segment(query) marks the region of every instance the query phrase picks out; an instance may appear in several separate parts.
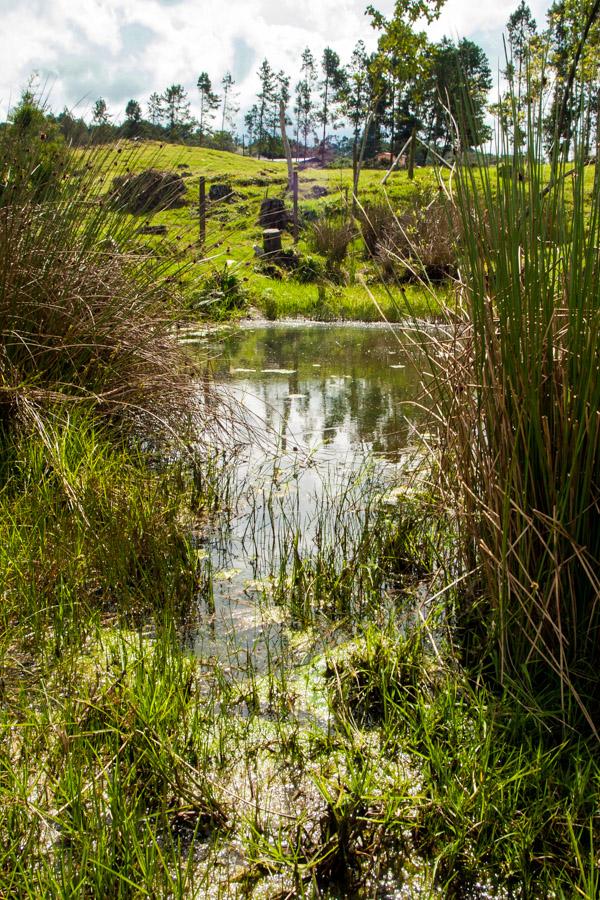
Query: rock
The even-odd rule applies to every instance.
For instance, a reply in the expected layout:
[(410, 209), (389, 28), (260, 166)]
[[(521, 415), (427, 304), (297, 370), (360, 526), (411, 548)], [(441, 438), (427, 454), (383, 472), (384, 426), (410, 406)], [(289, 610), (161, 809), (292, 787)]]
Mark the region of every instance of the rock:
[(265, 229), (274, 229), (285, 230), (288, 226), (290, 219), (288, 212), (286, 211), (284, 201), (276, 198), (265, 198), (261, 204), (259, 220), (260, 225)]
[(156, 211), (182, 205), (184, 203), (185, 185), (179, 174), (150, 169), (136, 174), (132, 173), (116, 177), (113, 181), (111, 199), (120, 208), (132, 213), (140, 213)]
[(325, 186), (316, 185), (312, 187), (310, 192), (310, 196), (316, 199), (324, 197), (328, 195), (329, 191)]
[(235, 195), (230, 185), (223, 183), (215, 183), (210, 185), (208, 197), (212, 201), (232, 201)]
[(168, 233), (168, 228), (165, 224), (155, 225), (151, 225), (147, 224), (138, 229), (138, 234), (149, 235), (164, 235)]

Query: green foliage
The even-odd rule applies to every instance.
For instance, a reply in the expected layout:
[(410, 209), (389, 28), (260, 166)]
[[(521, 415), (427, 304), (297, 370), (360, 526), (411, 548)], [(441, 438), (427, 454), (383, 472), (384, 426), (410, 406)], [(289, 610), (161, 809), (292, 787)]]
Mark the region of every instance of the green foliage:
[(97, 613), (112, 611), (133, 624), (140, 615), (167, 610), (176, 618), (188, 608), (197, 586), (197, 563), (181, 524), (176, 472), (148, 470), (142, 454), (115, 444), (115, 433), (88, 414), (66, 414), (64, 409), (53, 409), (41, 433), (37, 423), (16, 433), (5, 432), (1, 435), (3, 467), (0, 474), (1, 540), (0, 566), (4, 595), (2, 614), (5, 628), (26, 629), (30, 646), (34, 642), (43, 648), (52, 634), (52, 651), (60, 655), (71, 641), (80, 642), (82, 630), (92, 627)]
[(329, 660), (327, 674), (333, 696), (334, 708), (341, 717), (350, 716), (355, 723), (363, 727), (377, 724), (383, 721), (389, 723), (408, 700), (414, 700), (427, 684), (426, 656), (422, 634), (416, 631), (405, 638), (400, 636), (395, 628), (386, 631), (367, 626), (364, 635), (352, 643), (347, 652), (334, 655)]
[(194, 310), (207, 314), (213, 318), (218, 319), (239, 315), (247, 303), (247, 295), (239, 277), (232, 267), (226, 264), (222, 269), (213, 269), (211, 275), (206, 278), (199, 293), (194, 298), (192, 302)]
[(8, 205), (21, 196), (27, 194), (40, 200), (52, 193), (57, 192), (66, 173), (67, 151), (59, 129), (47, 114), (41, 102), (32, 90), (28, 89), (23, 92), (19, 103), (10, 113), (9, 122), (0, 135), (0, 206)]
[(261, 299), (261, 304), (263, 313), (266, 319), (270, 321), (275, 321), (279, 316), (279, 311), (277, 302), (271, 290), (268, 289), (263, 292)]
[(458, 144), (463, 149), (480, 145), (491, 138), (491, 130), (486, 121), (488, 95), (493, 83), (490, 66), (484, 51), (476, 44), (464, 37), (455, 44), (445, 37), (440, 43), (432, 48), (430, 76), (424, 87), (424, 120), (426, 131), (443, 157)]
[(322, 259), (318, 256), (310, 255), (306, 254), (301, 257), (294, 272), (294, 277), (300, 284), (307, 284), (316, 282), (324, 278), (326, 273)]

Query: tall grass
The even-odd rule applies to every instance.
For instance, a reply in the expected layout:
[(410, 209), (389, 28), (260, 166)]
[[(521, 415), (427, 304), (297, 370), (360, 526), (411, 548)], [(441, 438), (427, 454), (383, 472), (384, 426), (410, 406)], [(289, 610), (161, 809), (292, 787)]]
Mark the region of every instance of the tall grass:
[(446, 480), (459, 519), (464, 572), (476, 572), (459, 612), (468, 642), (478, 655), (482, 649), (493, 659), (499, 679), (544, 711), (572, 724), (583, 716), (596, 734), (600, 728), (600, 378), (600, 199), (577, 145), (573, 163), (563, 162), (551, 177), (542, 159), (540, 122), (531, 121), (528, 147), (513, 149), (507, 135), (500, 139), (503, 155), (511, 161), (502, 167), (458, 165), (452, 201), (461, 219), (462, 247), (460, 292), (463, 316), (435, 361)]
[(202, 595), (201, 561), (190, 535), (211, 495), (197, 464), (163, 444), (151, 453), (166, 424), (182, 449), (194, 388), (174, 331), (180, 312), (171, 281), (179, 263), (175, 255), (156, 256), (143, 249), (135, 236), (135, 225), (124, 218), (103, 189), (104, 151), (93, 151), (84, 160), (62, 152), (42, 181), (31, 177), (38, 163), (36, 140), (7, 126), (0, 137), (0, 469), (0, 803), (0, 895), (5, 896), (192, 896), (202, 889), (195, 882), (192, 847), (200, 835), (223, 822), (221, 807), (203, 778), (207, 706), (197, 701), (194, 664), (181, 652), (181, 634)]
[(39, 411), (56, 400), (91, 401), (98, 411), (139, 416), (140, 410), (155, 419), (181, 407), (185, 382), (181, 377), (182, 355), (173, 336), (173, 325), (179, 312), (175, 287), (178, 259), (153, 254), (135, 238), (137, 224), (112, 206), (103, 186), (107, 150), (93, 150), (84, 156), (61, 151), (52, 179), (33, 190), (30, 179), (17, 167), (18, 178), (13, 176), (15, 160), (27, 158), (33, 171), (39, 163), (35, 140), (31, 136), (29, 156), (23, 151), (24, 136), (9, 126), (2, 131), (0, 151), (3, 181), (0, 197), (0, 418), (4, 423), (25, 412)]

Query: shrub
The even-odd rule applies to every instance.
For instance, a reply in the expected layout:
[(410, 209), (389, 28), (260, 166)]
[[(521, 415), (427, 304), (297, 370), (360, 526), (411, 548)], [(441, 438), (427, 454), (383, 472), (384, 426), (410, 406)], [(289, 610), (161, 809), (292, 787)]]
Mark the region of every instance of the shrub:
[(405, 212), (396, 214), (388, 204), (374, 204), (360, 211), (359, 216), (363, 238), (369, 254), (382, 266), (385, 275), (396, 276), (400, 268), (414, 277), (424, 276), (429, 280), (439, 280), (455, 275), (457, 262), (456, 240), (460, 225), (458, 216), (453, 208), (441, 194), (432, 196), (426, 192), (417, 194)]
[(247, 295), (238, 276), (230, 266), (226, 265), (220, 269), (214, 269), (203, 285), (194, 302), (195, 308), (204, 308), (214, 317), (225, 317), (241, 310), (247, 305)]
[(68, 154), (64, 141), (55, 123), (48, 118), (40, 101), (31, 90), (27, 89), (23, 93), (17, 106), (11, 110), (8, 124), (4, 125), (0, 146), (2, 153), (0, 157), (0, 204), (8, 204), (26, 192), (33, 198), (46, 199), (58, 190), (65, 176)]
[(444, 196), (439, 194), (432, 199), (426, 195), (414, 201), (409, 211), (397, 219), (392, 233), (381, 241), (377, 254), (380, 259), (399, 260), (413, 276), (424, 274), (428, 280), (442, 280), (456, 274), (457, 264), (457, 237), (460, 231), (459, 217), (451, 204), (447, 202)]
[(294, 273), (295, 279), (301, 283), (311, 283), (321, 280), (325, 275), (325, 267), (321, 259), (315, 256), (307, 255), (300, 258), (298, 265)]
[(329, 266), (339, 267), (346, 257), (349, 246), (354, 237), (354, 228), (352, 224), (327, 217), (316, 222), (311, 227), (308, 238), (309, 243), (315, 251), (327, 258)]

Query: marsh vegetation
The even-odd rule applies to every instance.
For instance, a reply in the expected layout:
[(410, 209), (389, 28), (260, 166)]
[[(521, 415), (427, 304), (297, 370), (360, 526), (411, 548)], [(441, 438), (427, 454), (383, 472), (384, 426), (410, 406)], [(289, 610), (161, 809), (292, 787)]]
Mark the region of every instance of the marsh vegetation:
[[(207, 264), (209, 240), (224, 247), (264, 185), (247, 181), (258, 164), (276, 179), (282, 168), (202, 150), (202, 166), (227, 166), (236, 201), (216, 203), (205, 246), (197, 247), (194, 171), (176, 206), (149, 215), (123, 202), (121, 176), (147, 170), (152, 147), (60, 151), (46, 168), (48, 145), (21, 124), (3, 130), (0, 237), (0, 893), (4, 897), (343, 897), (596, 898), (599, 888), (598, 483), (600, 232), (597, 177), (575, 128), (569, 152), (544, 162), (540, 113), (530, 106), (525, 144), (509, 129), (500, 150), (510, 166), (458, 158), (448, 174), (428, 170), (392, 197), (364, 179), (361, 205), (343, 205), (345, 183), (332, 203), (309, 199), (295, 278)], [(264, 281), (274, 293), (263, 302), (273, 321), (296, 304), (323, 321), (232, 324)], [(360, 290), (360, 303), (385, 320), (376, 326), (339, 323)], [(257, 226), (248, 214), (230, 258), (244, 262)], [(323, 171), (320, 180), (352, 177)]]

